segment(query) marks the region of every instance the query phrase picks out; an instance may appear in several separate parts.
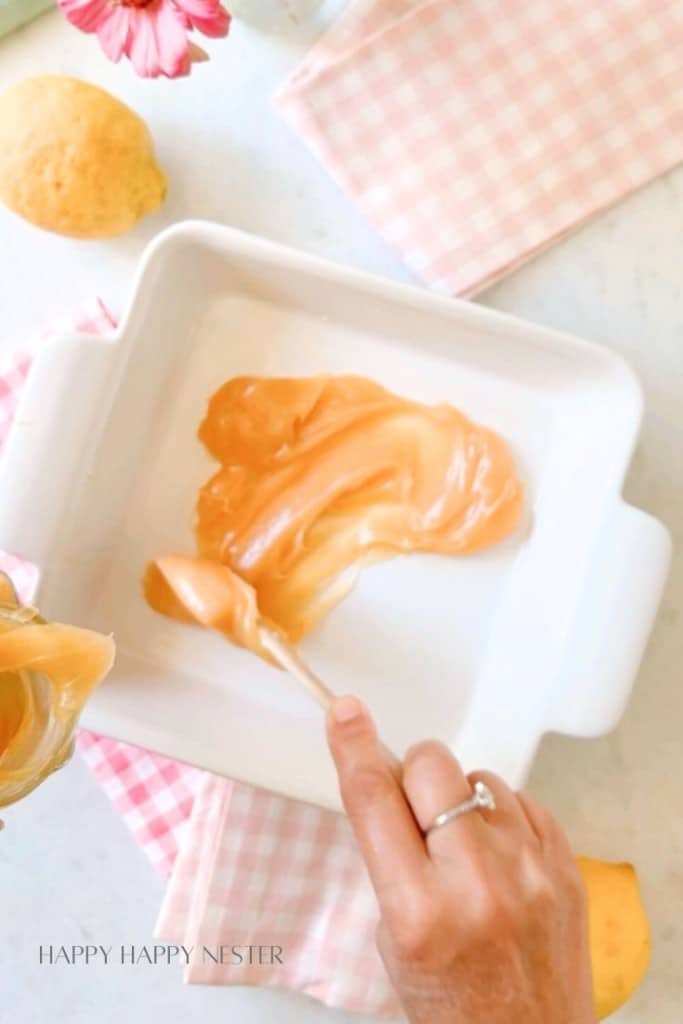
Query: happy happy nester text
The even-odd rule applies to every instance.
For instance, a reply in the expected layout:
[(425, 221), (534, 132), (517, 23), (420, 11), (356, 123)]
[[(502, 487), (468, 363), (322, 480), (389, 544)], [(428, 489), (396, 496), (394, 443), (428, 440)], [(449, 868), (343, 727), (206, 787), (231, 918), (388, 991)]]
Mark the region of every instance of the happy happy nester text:
[(93, 963), (108, 965), (113, 963), (133, 965), (149, 965), (153, 966), (177, 964), (188, 965), (193, 962), (211, 963), (238, 966), (247, 964), (269, 966), (283, 963), (283, 947), (278, 945), (220, 945), (215, 947), (199, 946), (201, 947), (168, 944), (108, 946), (90, 944), (86, 945), (39, 945), (39, 963), (47, 965), (89, 965)]

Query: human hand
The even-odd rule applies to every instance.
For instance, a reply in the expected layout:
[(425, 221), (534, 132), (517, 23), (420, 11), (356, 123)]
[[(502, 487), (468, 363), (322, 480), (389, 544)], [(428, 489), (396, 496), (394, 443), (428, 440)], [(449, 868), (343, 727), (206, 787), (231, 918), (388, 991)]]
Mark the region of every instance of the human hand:
[[(590, 965), (585, 891), (566, 837), (552, 816), (533, 797), (512, 791), (499, 777), (482, 771), (466, 775), (447, 747), (433, 740), (413, 746), (404, 760), (401, 776), (387, 762), (368, 711), (354, 697), (336, 699), (328, 716), (328, 739), (339, 777), (342, 797), (378, 898), (381, 915), (378, 948), (411, 1024), (595, 1024)], [(472, 811), (424, 836), (439, 813), (470, 798), (475, 780), (485, 781), (495, 795), (496, 809)]]

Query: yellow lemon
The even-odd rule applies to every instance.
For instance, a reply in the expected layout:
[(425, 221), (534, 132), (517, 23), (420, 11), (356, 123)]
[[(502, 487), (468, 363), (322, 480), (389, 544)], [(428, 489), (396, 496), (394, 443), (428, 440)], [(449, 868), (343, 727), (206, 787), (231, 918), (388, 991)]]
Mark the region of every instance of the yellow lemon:
[(17, 83), (0, 96), (0, 199), (13, 211), (41, 228), (64, 235), (90, 239), (115, 237), (129, 231), (141, 217), (162, 205), (166, 192), (166, 178), (155, 162), (152, 139), (144, 122), (134, 112), (105, 91), (80, 80), (63, 76), (40, 76)]
[(596, 1011), (600, 1019), (607, 1017), (624, 1004), (643, 979), (648, 965), (650, 953), (650, 940), (648, 920), (641, 900), (636, 873), (632, 865), (625, 863), (609, 863), (578, 856), (576, 860), (587, 891), (588, 902), (590, 946)]

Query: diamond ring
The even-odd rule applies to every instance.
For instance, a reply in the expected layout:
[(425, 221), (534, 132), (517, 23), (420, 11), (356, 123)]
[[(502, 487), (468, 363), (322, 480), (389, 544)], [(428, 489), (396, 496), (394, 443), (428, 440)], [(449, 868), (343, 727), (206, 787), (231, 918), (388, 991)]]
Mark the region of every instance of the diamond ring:
[(426, 836), (463, 815), (475, 810), (482, 809), (494, 810), (496, 806), (494, 795), (489, 786), (478, 780), (474, 785), (473, 794), (469, 799), (445, 810), (436, 817), (431, 825), (425, 832)]

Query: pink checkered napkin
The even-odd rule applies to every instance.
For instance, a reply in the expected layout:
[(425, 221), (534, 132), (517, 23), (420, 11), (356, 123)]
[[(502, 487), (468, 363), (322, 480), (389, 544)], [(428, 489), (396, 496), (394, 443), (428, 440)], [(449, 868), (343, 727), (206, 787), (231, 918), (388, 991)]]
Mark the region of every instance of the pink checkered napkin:
[(445, 292), (470, 295), (495, 281), (578, 225), (683, 159), (683, 2), (677, 0), (475, 0), (355, 0), (274, 98), (278, 108), (420, 279)]
[[(77, 746), (116, 808), (157, 869), (166, 876), (170, 873), (174, 860), (187, 832), (194, 795), (204, 773), (199, 770), (109, 739), (83, 731), (78, 734)], [(18, 404), (21, 391), (29, 372), (34, 351), (41, 343), (61, 329), (73, 329), (92, 334), (108, 333), (116, 326), (115, 320), (99, 300), (75, 317), (70, 317), (23, 352), (14, 357), (0, 369), (0, 455)], [(10, 575), (18, 592), (24, 600), (29, 600), (36, 585), (36, 572), (34, 566), (0, 550), (0, 569)]]
[(110, 800), (153, 865), (164, 878), (169, 876), (179, 852), (187, 840), (191, 843), (190, 820), (194, 799), (205, 773), (198, 769), (114, 740), (81, 730), (77, 739), (77, 747)]
[[(346, 817), (251, 787), (206, 774), (196, 798), (191, 825), (192, 842), (183, 846), (175, 866), (156, 928), (157, 939), (195, 948), (184, 979), (192, 983), (280, 987), (300, 991), (328, 1005), (382, 1017), (397, 1017), (401, 1011), (376, 949), (377, 903)], [(282, 963), (253, 964), (232, 962), (231, 948), (251, 945), (282, 946)], [(216, 963), (221, 946), (225, 951), (225, 963)]]

